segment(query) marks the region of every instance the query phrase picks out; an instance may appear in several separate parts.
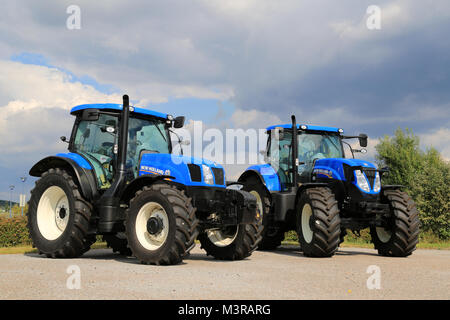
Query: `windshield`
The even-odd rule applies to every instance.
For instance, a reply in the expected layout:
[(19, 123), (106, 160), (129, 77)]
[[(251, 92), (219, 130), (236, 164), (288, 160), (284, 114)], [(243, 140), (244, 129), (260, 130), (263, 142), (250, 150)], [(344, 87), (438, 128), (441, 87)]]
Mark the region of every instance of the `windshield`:
[(156, 119), (148, 119), (130, 118), (129, 123), (128, 152), (129, 154), (140, 153), (142, 150), (151, 151), (158, 153), (169, 153), (169, 138), (165, 126), (165, 121)]
[(129, 123), (129, 135), (128, 139), (127, 162), (126, 166), (129, 172), (130, 178), (137, 177), (139, 161), (144, 153), (159, 153), (166, 154), (170, 153), (170, 138), (166, 129), (164, 120), (154, 119), (150, 119), (130, 118)]
[[(118, 143), (119, 122), (116, 116), (100, 113), (98, 121), (80, 121), (77, 128), (73, 145), (74, 151), (83, 155), (91, 162), (94, 167), (100, 188), (107, 188), (112, 180), (114, 172), (114, 167), (116, 158), (115, 147)], [(142, 154), (146, 152), (151, 153), (170, 153), (170, 139), (165, 124), (165, 120), (154, 118), (143, 119), (134, 117), (129, 119), (128, 132), (127, 163), (126, 162), (127, 176), (130, 179), (137, 176), (137, 168)]]
[(334, 134), (322, 133), (307, 133), (301, 132), (298, 136), (298, 154), (299, 162), (311, 162), (315, 159), (330, 158), (342, 158), (343, 156), (342, 147), (338, 135)]
[[(300, 176), (300, 181), (309, 181), (313, 166), (314, 160), (326, 158), (344, 158), (343, 151), (339, 135), (334, 133), (320, 132), (306, 132), (300, 131), (298, 134), (298, 161), (299, 159), (298, 173)], [(292, 138), (292, 132), (285, 130), (282, 135), (282, 139), (278, 140), (274, 139), (275, 135), (271, 133), (271, 140), (269, 152), (269, 161), (276, 169), (279, 174), (282, 186), (288, 186), (292, 180), (292, 150), (291, 146)]]

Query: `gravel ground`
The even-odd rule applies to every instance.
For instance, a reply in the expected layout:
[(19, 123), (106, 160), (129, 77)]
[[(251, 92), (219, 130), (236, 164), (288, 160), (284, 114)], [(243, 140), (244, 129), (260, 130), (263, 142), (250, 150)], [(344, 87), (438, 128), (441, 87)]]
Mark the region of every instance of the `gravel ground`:
[[(317, 259), (304, 257), (297, 247), (282, 247), (276, 251), (268, 252), (257, 251), (248, 259), (234, 262), (218, 261), (206, 256), (197, 246), (183, 264), (174, 266), (150, 266), (139, 264), (136, 259), (117, 256), (106, 249), (92, 250), (79, 259), (47, 259), (34, 254), (13, 254), (0, 256), (0, 299), (446, 299), (450, 299), (450, 250), (416, 250), (409, 258), (390, 258), (378, 256), (375, 250), (354, 248), (343, 248), (332, 258)], [(368, 289), (367, 281), (371, 274), (366, 271), (371, 264), (380, 268), (380, 289)], [(75, 276), (67, 273), (69, 266), (79, 266), (81, 289), (68, 289), (67, 282)]]

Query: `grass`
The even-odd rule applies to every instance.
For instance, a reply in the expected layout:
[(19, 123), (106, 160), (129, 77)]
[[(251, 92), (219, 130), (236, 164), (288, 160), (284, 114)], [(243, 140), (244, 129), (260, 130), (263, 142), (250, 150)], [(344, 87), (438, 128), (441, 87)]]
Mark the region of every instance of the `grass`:
[[(450, 241), (444, 242), (427, 242), (419, 241), (419, 243), (417, 246), (418, 249), (425, 249), (446, 250), (450, 250)], [(344, 247), (355, 248), (374, 248), (373, 244), (363, 241), (350, 239), (352, 240), (347, 240), (339, 246), (346, 248)], [(290, 240), (286, 240), (282, 242), (282, 244), (287, 245), (298, 245), (297, 241)]]
[[(7, 212), (0, 212), (0, 217), (9, 218), (10, 216), (9, 211)], [(13, 217), (17, 215), (13, 214)]]
[[(441, 240), (434, 235), (430, 233), (421, 233), (419, 243), (417, 246), (418, 249), (427, 249), (446, 250), (450, 250), (450, 240), (444, 241)], [(349, 232), (345, 238), (345, 241), (341, 245), (341, 247), (373, 248), (373, 245), (370, 240), (370, 235), (368, 230), (362, 230), (360, 238)], [(290, 231), (285, 234), (285, 241), (283, 241), (283, 244), (288, 245), (298, 245), (297, 235), (295, 231)]]
[(22, 246), (6, 247), (0, 248), (0, 255), (5, 254), (18, 254), (33, 253), (37, 253), (37, 250), (30, 245), (28, 246)]
[[(0, 248), (0, 255), (5, 254), (18, 254), (33, 253), (37, 253), (38, 251), (30, 245), (26, 246), (24, 246), (6, 247)], [(106, 243), (107, 242), (95, 242), (91, 247), (91, 249), (103, 249), (107, 248)]]

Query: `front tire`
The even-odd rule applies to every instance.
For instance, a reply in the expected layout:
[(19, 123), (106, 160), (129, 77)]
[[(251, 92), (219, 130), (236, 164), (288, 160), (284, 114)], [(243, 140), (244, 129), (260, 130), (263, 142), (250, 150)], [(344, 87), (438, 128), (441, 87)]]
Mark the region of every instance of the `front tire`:
[(88, 234), (91, 211), (91, 205), (83, 199), (71, 175), (59, 168), (52, 168), (42, 174), (41, 178), (36, 182), (36, 186), (31, 192), (28, 215), (28, 230), (34, 247), (38, 249), (39, 253), (52, 258), (71, 258), (78, 257), (85, 253), (95, 241), (95, 236)]
[(334, 195), (329, 188), (319, 187), (306, 189), (302, 194), (297, 205), (297, 232), (302, 250), (305, 256), (312, 257), (330, 257), (334, 255), (338, 248), (340, 241), (341, 228), (340, 227), (340, 219), (338, 205)]
[(248, 192), (255, 196), (257, 200), (257, 205), (263, 218), (262, 223), (263, 227), (262, 234), (262, 239), (259, 243), (258, 248), (260, 250), (273, 250), (280, 246), (282, 241), (284, 240), (284, 230), (277, 228), (271, 224), (270, 217), (270, 196), (261, 183), (257, 180), (253, 178), (248, 179), (244, 184), (243, 190)]
[(103, 235), (103, 240), (106, 242), (107, 246), (113, 250), (113, 253), (119, 253), (120, 255), (127, 256), (132, 256), (132, 252), (128, 245), (128, 240), (127, 242), (126, 234), (122, 232), (115, 234), (113, 234)]
[(419, 238), (419, 228), (420, 224), (419, 217), (419, 213), (412, 198), (407, 194), (399, 190), (385, 190), (384, 197), (389, 204), (391, 211), (391, 219), (389, 220), (390, 228), (372, 227), (370, 230), (372, 241), (379, 254), (384, 256), (399, 257), (405, 257), (411, 255), (416, 248)]
[(134, 256), (144, 264), (167, 265), (179, 264), (183, 259), (195, 245), (194, 241), (197, 235), (197, 230), (198, 220), (195, 215), (195, 209), (191, 203), (191, 199), (175, 187), (164, 183), (159, 183), (144, 188), (136, 193), (135, 197), (130, 201), (130, 205), (127, 211), (126, 226), (126, 232), (129, 246)]
[(251, 224), (245, 224), (234, 226), (230, 226), (218, 229), (205, 230), (197, 237), (201, 244), (201, 248), (205, 250), (207, 254), (212, 256), (216, 259), (221, 260), (242, 260), (251, 255), (253, 251), (257, 249), (258, 244), (261, 240), (262, 224), (261, 218), (259, 221)]

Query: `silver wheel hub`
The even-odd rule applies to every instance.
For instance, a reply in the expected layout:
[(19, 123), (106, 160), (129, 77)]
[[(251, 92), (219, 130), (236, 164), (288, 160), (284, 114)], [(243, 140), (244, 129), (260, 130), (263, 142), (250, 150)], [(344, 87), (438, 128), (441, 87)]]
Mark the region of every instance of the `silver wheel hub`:
[(159, 203), (154, 202), (150, 202), (142, 206), (137, 215), (135, 228), (137, 237), (139, 242), (145, 249), (153, 251), (158, 249), (166, 242), (169, 231), (169, 221), (167, 213)]
[(55, 222), (59, 230), (64, 231), (67, 225), (69, 216), (69, 212), (68, 205), (64, 202), (66, 201), (61, 201), (58, 205), (56, 209), (55, 220)]
[(248, 193), (252, 194), (256, 198), (256, 202), (257, 208), (259, 212), (259, 215), (262, 215), (263, 213), (263, 205), (262, 200), (258, 192), (253, 190)]
[(391, 239), (392, 233), (392, 232), (384, 228), (380, 227), (376, 227), (376, 231), (378, 238), (381, 242), (386, 243)]
[(233, 243), (237, 236), (239, 229), (239, 225), (235, 226), (232, 226), (224, 228), (216, 229), (210, 229), (206, 231), (206, 234), (209, 239), (215, 246), (220, 247), (225, 247)]

